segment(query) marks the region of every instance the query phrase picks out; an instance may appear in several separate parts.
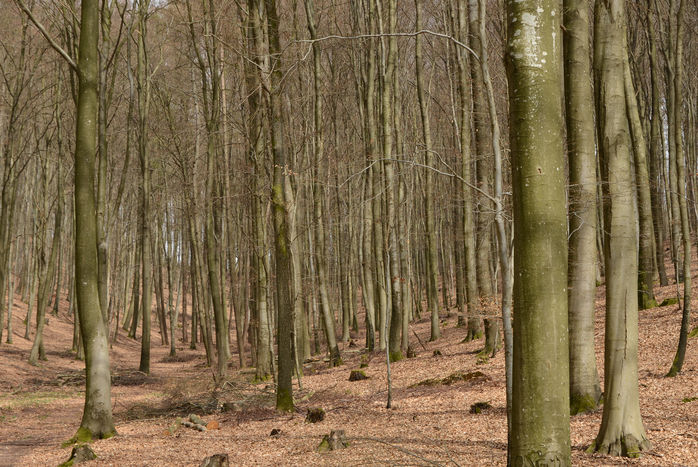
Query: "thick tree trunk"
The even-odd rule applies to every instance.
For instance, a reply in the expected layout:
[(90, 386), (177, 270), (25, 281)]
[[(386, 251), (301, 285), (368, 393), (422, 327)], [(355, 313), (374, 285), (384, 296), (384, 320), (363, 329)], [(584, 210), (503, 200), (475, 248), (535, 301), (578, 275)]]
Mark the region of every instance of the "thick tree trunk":
[(570, 465), (569, 390), (567, 320), (567, 226), (565, 196), (565, 166), (563, 142), (561, 43), (555, 36), (560, 33), (561, 9), (558, 0), (509, 2), (507, 11), (509, 36), (507, 49), (509, 78), (514, 217), (514, 296), (513, 401), (509, 456), (509, 465)]

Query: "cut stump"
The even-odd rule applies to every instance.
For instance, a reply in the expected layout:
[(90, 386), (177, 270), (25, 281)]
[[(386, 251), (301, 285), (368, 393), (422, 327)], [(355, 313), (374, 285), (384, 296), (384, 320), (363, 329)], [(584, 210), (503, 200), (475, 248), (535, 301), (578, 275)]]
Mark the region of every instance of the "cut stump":
[(322, 440), (320, 444), (317, 449), (320, 453), (341, 449), (348, 447), (349, 443), (347, 442), (346, 437), (344, 430), (333, 430), (328, 434), (324, 435)]

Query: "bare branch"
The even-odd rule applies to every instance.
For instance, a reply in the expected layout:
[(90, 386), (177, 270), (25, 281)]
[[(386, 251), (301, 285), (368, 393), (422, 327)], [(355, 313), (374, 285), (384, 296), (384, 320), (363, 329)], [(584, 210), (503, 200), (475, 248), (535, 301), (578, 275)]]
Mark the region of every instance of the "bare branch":
[(36, 19), (31, 11), (27, 7), (22, 0), (15, 0), (15, 1), (22, 11), (26, 13), (28, 17), (48, 42), (53, 49), (63, 57), (75, 72), (78, 72), (78, 68), (75, 62), (65, 50), (59, 46), (48, 33), (42, 24)]
[(383, 33), (373, 34), (363, 34), (351, 36), (339, 35), (330, 35), (321, 37), (314, 39), (300, 39), (293, 41), (299, 43), (314, 43), (333, 39), (348, 40), (372, 38), (395, 37), (415, 37), (419, 35), (429, 35), (444, 38), (463, 48), (469, 52), (479, 61), (480, 59), (477, 53), (467, 45), (450, 35), (426, 29), (420, 29), (420, 30), (412, 32)]

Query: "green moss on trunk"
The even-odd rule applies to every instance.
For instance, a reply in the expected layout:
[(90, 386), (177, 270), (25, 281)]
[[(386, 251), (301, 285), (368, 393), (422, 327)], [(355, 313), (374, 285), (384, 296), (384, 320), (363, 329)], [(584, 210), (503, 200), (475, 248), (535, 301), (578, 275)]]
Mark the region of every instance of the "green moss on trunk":
[(589, 394), (571, 394), (570, 399), (570, 414), (575, 415), (595, 411), (599, 406), (599, 402), (593, 395)]

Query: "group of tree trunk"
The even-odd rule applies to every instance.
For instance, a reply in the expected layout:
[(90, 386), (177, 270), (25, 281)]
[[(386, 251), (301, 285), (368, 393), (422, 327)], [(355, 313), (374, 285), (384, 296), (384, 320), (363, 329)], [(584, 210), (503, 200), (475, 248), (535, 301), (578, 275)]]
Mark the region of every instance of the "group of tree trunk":
[[(25, 338), (33, 338), (30, 363), (46, 358), (42, 342), (47, 309), (57, 315), (60, 299), (67, 298), (74, 323), (73, 351), (86, 362), (87, 386), (79, 439), (115, 434), (111, 413), (109, 347), (122, 333), (141, 342), (140, 371), (149, 373), (152, 333), (176, 355), (178, 342), (202, 346), (220, 384), (231, 370), (234, 339), (239, 367), (254, 367), (256, 380), (275, 379), (278, 410), (293, 411), (293, 377), (301, 382), (303, 361), (325, 351), (332, 366), (342, 365), (341, 348), (364, 332), (366, 350), (386, 352), (388, 362), (402, 359), (411, 348), (410, 322), (429, 320), (431, 341), (441, 338), (442, 320), (454, 311), (465, 341), (484, 339), (481, 359), (505, 350), (510, 464), (570, 463), (569, 416), (605, 406), (594, 450), (633, 457), (650, 446), (641, 421), (638, 385), (638, 311), (655, 307), (654, 285), (683, 284), (681, 331), (670, 377), (681, 371), (689, 335), (691, 234), (698, 226), (695, 179), (698, 80), (682, 70), (697, 57), (683, 28), (695, 28), (698, 6), (685, 0), (566, 0), (493, 1), (301, 0), (130, 2), (114, 0), (45, 3), (14, 0), (13, 14), (3, 16), (0, 58), (0, 135), (2, 187), (0, 214), (0, 336), (13, 341), (12, 312), (17, 293), (28, 305)], [(594, 350), (595, 293), (600, 282), (607, 288), (603, 402)]]

